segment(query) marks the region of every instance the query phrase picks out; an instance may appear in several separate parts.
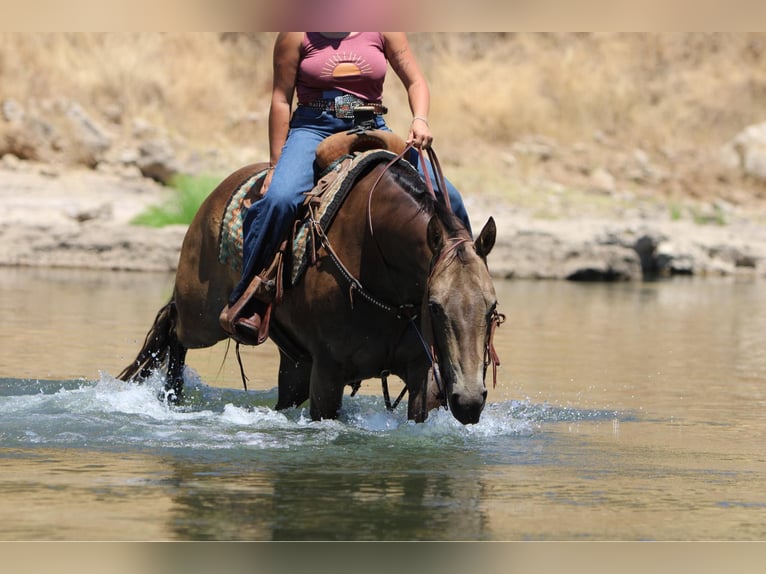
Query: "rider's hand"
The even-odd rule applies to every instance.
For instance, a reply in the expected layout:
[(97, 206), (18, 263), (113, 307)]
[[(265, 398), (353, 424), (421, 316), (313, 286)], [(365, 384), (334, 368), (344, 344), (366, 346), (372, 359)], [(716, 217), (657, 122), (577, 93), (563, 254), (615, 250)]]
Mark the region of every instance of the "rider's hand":
[(413, 120), (410, 126), (407, 143), (412, 143), (417, 148), (427, 149), (431, 146), (433, 139), (429, 126), (426, 120), (417, 116)]

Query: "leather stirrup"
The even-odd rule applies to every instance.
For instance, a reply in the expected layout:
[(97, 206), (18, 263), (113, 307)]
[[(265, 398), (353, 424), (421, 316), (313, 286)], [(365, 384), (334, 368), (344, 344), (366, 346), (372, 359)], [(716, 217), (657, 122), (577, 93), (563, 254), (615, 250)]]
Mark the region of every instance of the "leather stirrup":
[[(242, 316), (244, 310), (248, 303), (255, 297), (263, 301), (267, 296), (269, 300), (272, 298), (268, 295), (274, 292), (274, 282), (265, 280), (257, 274), (250, 283), (247, 288), (234, 304), (230, 306), (227, 304), (223, 309), (219, 317), (219, 321), (223, 329), (231, 335), (236, 335), (236, 323)], [(263, 302), (269, 302), (268, 300)]]

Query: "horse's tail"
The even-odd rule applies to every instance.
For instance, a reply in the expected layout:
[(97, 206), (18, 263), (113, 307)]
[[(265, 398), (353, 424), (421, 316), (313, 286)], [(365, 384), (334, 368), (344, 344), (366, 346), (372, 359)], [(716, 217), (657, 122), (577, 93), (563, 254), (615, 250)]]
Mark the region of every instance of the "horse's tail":
[(163, 364), (168, 355), (172, 333), (175, 327), (175, 319), (176, 313), (174, 297), (160, 309), (151, 328), (147, 334), (144, 343), (135, 360), (116, 377), (124, 381), (147, 379), (152, 371)]

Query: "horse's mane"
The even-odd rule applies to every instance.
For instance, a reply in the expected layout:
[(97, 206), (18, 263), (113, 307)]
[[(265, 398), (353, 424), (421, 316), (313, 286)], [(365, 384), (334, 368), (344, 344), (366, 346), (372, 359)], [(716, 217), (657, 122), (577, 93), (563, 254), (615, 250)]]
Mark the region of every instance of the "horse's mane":
[[(395, 182), (414, 199), (422, 211), (429, 215), (435, 215), (443, 224), (448, 236), (455, 236), (461, 230), (465, 230), (463, 225), (442, 200), (438, 200), (431, 196), (421, 175), (413, 167), (397, 163), (390, 167), (390, 172), (394, 178)], [(439, 194), (438, 185), (434, 182), (434, 192)]]

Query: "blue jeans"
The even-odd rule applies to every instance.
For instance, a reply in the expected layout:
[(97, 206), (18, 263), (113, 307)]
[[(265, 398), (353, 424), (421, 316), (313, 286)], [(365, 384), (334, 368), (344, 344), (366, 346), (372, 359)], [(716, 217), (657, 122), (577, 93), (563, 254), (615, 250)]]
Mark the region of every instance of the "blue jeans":
[[(264, 197), (252, 205), (246, 214), (243, 223), (243, 268), (242, 279), (232, 292), (229, 300), (230, 304), (236, 302), (247, 287), (251, 279), (268, 265), (296, 219), (298, 210), (304, 199), (304, 194), (313, 188), (315, 179), (314, 160), (317, 147), (326, 138), (336, 133), (348, 131), (353, 128), (353, 119), (338, 119), (331, 113), (299, 105), (293, 114), (290, 125), (290, 130), (279, 160), (273, 172), (270, 186)], [(460, 194), (450, 182), (445, 181), (453, 211), (470, 232), (470, 222)], [(413, 153), (409, 159), (423, 175), (422, 166), (418, 166), (418, 153)], [(377, 129), (389, 130), (381, 116), (376, 116)], [(430, 162), (426, 162), (432, 179), (434, 175)]]

